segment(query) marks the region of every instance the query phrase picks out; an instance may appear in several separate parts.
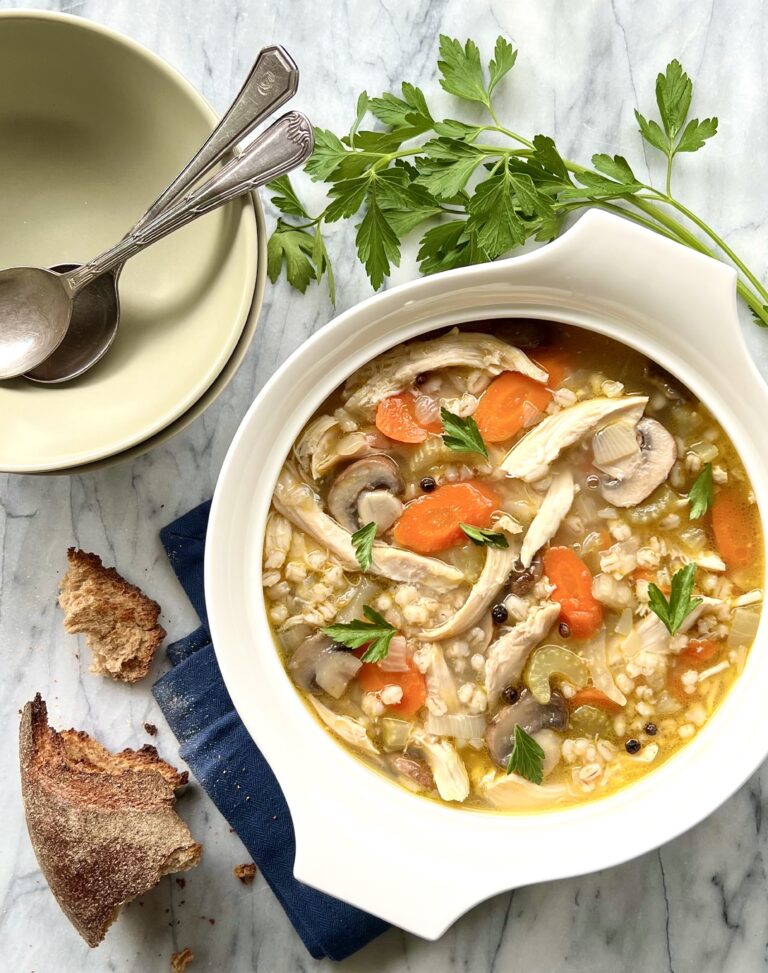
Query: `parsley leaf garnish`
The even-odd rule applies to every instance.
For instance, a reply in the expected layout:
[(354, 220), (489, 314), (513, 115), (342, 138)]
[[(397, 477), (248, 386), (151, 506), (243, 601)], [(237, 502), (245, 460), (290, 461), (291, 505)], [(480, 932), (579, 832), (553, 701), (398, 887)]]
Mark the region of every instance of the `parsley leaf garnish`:
[(651, 609), (661, 620), (672, 636), (676, 633), (690, 613), (702, 602), (701, 598), (691, 598), (696, 572), (696, 565), (692, 562), (676, 572), (672, 579), (669, 601), (654, 583), (648, 585), (649, 604)]
[(513, 748), (509, 758), (506, 770), (507, 774), (516, 773), (531, 782), (540, 785), (543, 779), (543, 765), (545, 757), (544, 751), (534, 738), (518, 724), (515, 724)]
[(363, 662), (375, 663), (386, 657), (388, 653), (391, 641), (398, 630), (390, 625), (381, 615), (369, 606), (364, 606), (363, 612), (368, 622), (357, 620), (347, 623), (340, 623), (322, 628), (323, 633), (333, 640), (353, 649), (358, 648), (369, 643), (368, 648), (362, 657)]
[(444, 407), (441, 410), (441, 418), (444, 428), (442, 438), (445, 445), (454, 451), (477, 452), (487, 458), (488, 454), (487, 449), (475, 421), (472, 417), (463, 418), (452, 413)]
[(711, 507), (713, 500), (713, 480), (711, 463), (706, 463), (691, 488), (689, 495), (689, 518), (693, 520), (701, 518)]
[[(475, 41), (440, 36), (437, 68), (440, 87), (473, 111), (469, 118), (456, 118), (453, 107), (443, 119), (430, 107), (428, 94), (407, 81), (375, 97), (360, 93), (350, 131), (341, 136), (322, 128), (315, 129), (315, 150), (303, 169), (312, 180), (325, 183), (329, 200), (320, 214), (311, 215), (297, 193), (275, 180), (273, 203), (281, 213), (269, 251), (272, 280), (284, 270), (291, 284), (304, 291), (311, 280), (334, 282), (322, 235), (330, 222), (355, 218), (357, 251), (374, 288), (379, 288), (398, 264), (403, 240), (414, 231), (419, 234), (419, 270), (424, 275), (492, 260), (532, 241), (550, 241), (559, 235), (567, 217), (594, 205), (628, 218), (682, 244), (732, 260), (740, 270), (739, 291), (759, 325), (768, 327), (768, 291), (710, 226), (671, 194), (672, 164), (681, 154), (699, 151), (718, 131), (717, 117), (691, 118), (694, 85), (677, 60), (672, 60), (656, 80), (657, 119), (634, 112), (642, 140), (666, 158), (666, 183), (661, 188), (644, 181), (625, 157), (604, 151), (593, 154), (590, 166), (562, 157), (553, 139), (543, 133), (519, 134), (502, 122), (496, 101), (503, 80), (515, 67), (519, 55), (507, 37), (498, 37), (491, 57), (485, 58)], [(708, 238), (705, 245), (690, 233), (689, 220)]]
[(502, 533), (483, 528), (478, 528), (469, 524), (461, 522), (460, 527), (467, 537), (475, 544), (479, 546), (486, 546), (498, 548), (508, 548), (509, 544), (506, 536)]
[(372, 550), (377, 530), (377, 524), (374, 522), (370, 522), (353, 533), (351, 539), (355, 552), (355, 556), (363, 571), (368, 571), (372, 562)]

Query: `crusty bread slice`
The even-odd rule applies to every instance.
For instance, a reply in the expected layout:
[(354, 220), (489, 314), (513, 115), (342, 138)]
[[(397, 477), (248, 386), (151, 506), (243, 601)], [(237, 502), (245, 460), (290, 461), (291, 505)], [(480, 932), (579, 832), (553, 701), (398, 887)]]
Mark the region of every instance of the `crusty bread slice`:
[(89, 946), (98, 946), (123, 904), (154, 887), (163, 875), (195, 867), (203, 851), (174, 810), (175, 790), (187, 782), (187, 776), (160, 758), (152, 745), (113, 754), (85, 733), (73, 730), (58, 732), (48, 726), (47, 707), (39, 694), (23, 710), (20, 729), (20, 758), (22, 791), (29, 834), (39, 865), (60, 906)]
[(65, 612), (64, 627), (68, 633), (85, 633), (87, 644), (92, 653), (91, 671), (131, 683), (147, 676), (155, 652), (167, 634), (158, 623), (160, 606), (122, 578), (114, 568), (105, 568), (97, 555), (70, 548), (67, 552), (69, 567), (61, 583), (59, 602)]

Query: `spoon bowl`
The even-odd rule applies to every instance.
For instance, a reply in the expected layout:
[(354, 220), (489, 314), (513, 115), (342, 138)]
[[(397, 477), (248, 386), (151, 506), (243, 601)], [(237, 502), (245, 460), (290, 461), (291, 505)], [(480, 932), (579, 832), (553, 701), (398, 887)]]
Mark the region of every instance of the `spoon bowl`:
[(47, 269), (30, 267), (15, 267), (0, 272), (0, 380), (13, 377), (35, 366), (58, 347), (67, 333), (72, 311), (72, 301), (65, 277)]
[[(25, 378), (40, 384), (59, 384), (80, 376), (103, 358), (115, 340), (120, 313), (118, 282), (118, 272), (114, 270), (100, 275), (79, 293), (72, 303), (71, 317), (64, 338), (52, 354), (36, 367), (25, 372)], [(56, 273), (65, 274), (75, 270), (82, 265), (77, 263), (57, 264), (50, 269)]]

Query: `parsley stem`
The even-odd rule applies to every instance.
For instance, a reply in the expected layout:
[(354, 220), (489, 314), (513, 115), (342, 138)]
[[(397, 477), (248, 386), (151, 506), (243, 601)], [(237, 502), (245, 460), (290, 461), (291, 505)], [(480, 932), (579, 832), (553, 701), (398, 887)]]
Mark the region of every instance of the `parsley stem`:
[(666, 193), (667, 197), (671, 197), (671, 187), (672, 165), (673, 156), (670, 152), (667, 156), (666, 179)]

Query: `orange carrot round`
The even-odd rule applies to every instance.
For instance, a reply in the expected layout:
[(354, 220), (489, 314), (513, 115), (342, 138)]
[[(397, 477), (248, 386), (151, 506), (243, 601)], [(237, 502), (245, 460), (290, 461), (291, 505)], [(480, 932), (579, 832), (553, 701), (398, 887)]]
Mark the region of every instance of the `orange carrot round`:
[(581, 690), (577, 691), (573, 697), (569, 700), (569, 705), (574, 709), (582, 705), (588, 705), (600, 708), (612, 714), (617, 714), (623, 711), (623, 707), (613, 700), (600, 690), (592, 686), (588, 686)]
[(492, 512), (499, 507), (499, 498), (489, 486), (479, 481), (467, 481), (460, 483), (446, 484), (408, 504), (394, 528), (394, 538), (397, 543), (419, 553), (431, 553), (445, 550), (467, 539), (460, 526), (462, 522), (480, 528), (489, 527)]
[(552, 394), (544, 385), (516, 372), (504, 372), (490, 384), (481, 399), (474, 414), (480, 433), (486, 442), (495, 443), (505, 441), (518, 433), (544, 410), (552, 399)]
[(743, 491), (735, 487), (726, 487), (718, 492), (714, 499), (712, 510), (712, 526), (718, 551), (729, 568), (745, 567), (753, 563), (756, 556), (756, 543), (758, 535), (758, 528), (755, 505), (749, 503)]
[(555, 547), (547, 550), (543, 557), (544, 571), (555, 588), (551, 596), (552, 600), (560, 603), (561, 609), (560, 617), (569, 627), (575, 638), (590, 638), (602, 624), (603, 613), (601, 604), (592, 595), (592, 575), (587, 566), (570, 547)]
[(566, 376), (573, 370), (569, 359), (564, 351), (558, 348), (545, 348), (539, 351), (533, 351), (530, 356), (536, 365), (548, 372), (548, 380), (544, 383), (548, 389), (556, 389), (563, 381)]
[(365, 692), (377, 693), (389, 685), (399, 686), (404, 691), (400, 703), (388, 706), (388, 711), (403, 716), (412, 716), (425, 704), (427, 692), (425, 678), (417, 669), (410, 667), (406, 672), (385, 672), (377, 664), (363, 663), (357, 674), (356, 678)]
[(706, 665), (717, 653), (720, 647), (718, 643), (711, 640), (707, 640), (691, 639), (684, 650), (680, 653), (679, 658), (685, 660), (688, 668), (700, 668)]
[(407, 391), (382, 400), (377, 407), (375, 423), (380, 432), (389, 438), (399, 442), (413, 444), (424, 442), (429, 433), (436, 433), (442, 431), (442, 424), (439, 420), (425, 423), (419, 421), (416, 412), (416, 399), (412, 392)]

